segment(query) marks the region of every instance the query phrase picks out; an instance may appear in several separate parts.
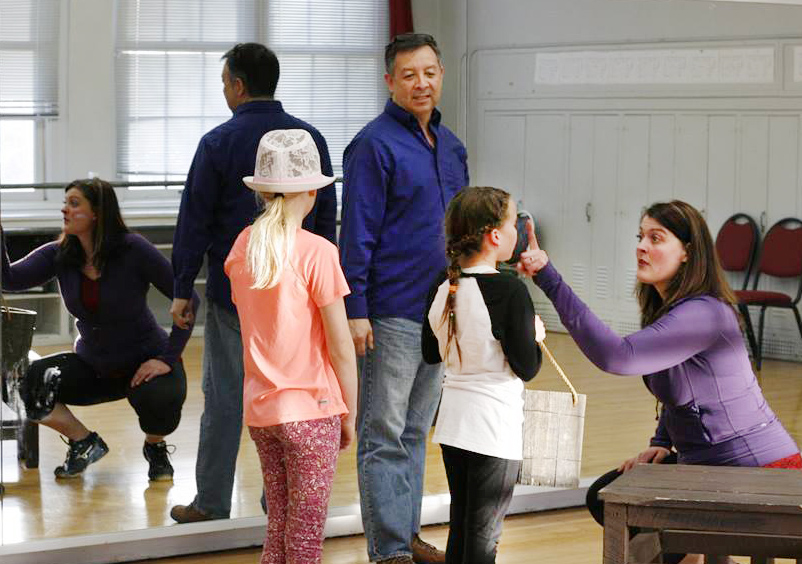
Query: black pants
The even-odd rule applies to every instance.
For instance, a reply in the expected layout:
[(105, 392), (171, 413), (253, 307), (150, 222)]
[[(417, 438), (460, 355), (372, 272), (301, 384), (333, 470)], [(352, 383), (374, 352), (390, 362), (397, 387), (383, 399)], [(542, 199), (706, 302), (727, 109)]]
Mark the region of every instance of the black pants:
[(174, 431), (179, 424), (182, 407), (186, 397), (186, 376), (181, 360), (173, 364), (171, 372), (154, 378), (133, 388), (129, 385), (137, 368), (119, 377), (100, 377), (95, 370), (75, 353), (57, 353), (32, 362), (25, 378), (20, 387), (20, 393), (30, 419), (41, 420), (49, 414), (55, 403), (84, 406), (105, 403), (126, 398), (137, 414), (142, 431), (148, 434), (165, 436)]
[(522, 461), (496, 458), (441, 444), (443, 459), (451, 496), (450, 525), (446, 553), (446, 564), (494, 564), (504, 518), (510, 503)]
[[(586, 496), (586, 504), (588, 509), (596, 522), (603, 526), (604, 524), (604, 502), (600, 500), (598, 495), (599, 491), (623, 474), (616, 469), (609, 472), (598, 478), (588, 489)], [(667, 564), (677, 564), (685, 555), (683, 554), (663, 554), (663, 562)], [(662, 464), (677, 464), (677, 454), (673, 452), (661, 461)], [(632, 528), (630, 533), (633, 537), (639, 531), (635, 528)]]

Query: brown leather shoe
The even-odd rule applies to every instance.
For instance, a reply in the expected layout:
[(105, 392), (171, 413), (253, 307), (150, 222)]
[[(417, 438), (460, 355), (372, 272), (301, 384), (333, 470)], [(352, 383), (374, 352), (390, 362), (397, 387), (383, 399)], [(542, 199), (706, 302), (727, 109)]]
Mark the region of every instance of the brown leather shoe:
[(191, 523), (212, 520), (215, 518), (202, 512), (197, 509), (191, 504), (188, 505), (177, 505), (173, 507), (170, 512), (170, 516), (178, 523)]
[(425, 542), (418, 535), (414, 535), (411, 546), (413, 552), (412, 557), (413, 561), (417, 564), (445, 564), (446, 560), (446, 555), (444, 551), (439, 550), (434, 546)]
[(377, 564), (413, 564), (416, 562), (409, 556), (404, 555), (402, 556), (398, 556), (378, 561)]

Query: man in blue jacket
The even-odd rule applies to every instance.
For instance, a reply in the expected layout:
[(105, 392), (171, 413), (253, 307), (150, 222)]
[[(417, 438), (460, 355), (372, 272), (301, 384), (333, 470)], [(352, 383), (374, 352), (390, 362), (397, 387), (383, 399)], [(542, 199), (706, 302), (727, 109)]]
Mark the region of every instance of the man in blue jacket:
[[(326, 141), (315, 128), (285, 112), (280, 101), (273, 99), (279, 76), (279, 61), (271, 50), (258, 43), (237, 44), (223, 56), (225, 63), (222, 73), (223, 93), (233, 115), (231, 119), (208, 132), (201, 138), (185, 184), (175, 231), (172, 255), (175, 276), (174, 287), (175, 296), (171, 309), (175, 323), (183, 327), (191, 313), (188, 300), (205, 255), (207, 259), (206, 312), (204, 328), (203, 389), (205, 401), (200, 430), (199, 449), (196, 464), (197, 495), (189, 505), (177, 505), (170, 510), (172, 518), (181, 523), (229, 517), (236, 461), (241, 436), (243, 372), (242, 347), (238, 316), (231, 299), (230, 283), (223, 270), (223, 264), (237, 236), (257, 215), (257, 199), (242, 181), (243, 176), (252, 175), (259, 141), (266, 132), (277, 129), (302, 128), (310, 132), (319, 150), (323, 175), (333, 175)], [(315, 207), (305, 219), (303, 227), (335, 242), (336, 214), (336, 196), (333, 184), (319, 191)]]
[(345, 300), (350, 328), (360, 362), (357, 465), (363, 523), (371, 562), (444, 562), (444, 553), (421, 541), (419, 535), (426, 443), (441, 391), (442, 374), (440, 365), (427, 365), (421, 357), (421, 331), (427, 293), (446, 263), (443, 221), (446, 207), (455, 193), (468, 184), (466, 149), (455, 135), (440, 123), (441, 117), (436, 107), (441, 94), (443, 71), (439, 49), (431, 35), (407, 34), (396, 37), (385, 49), (386, 80), (391, 96), (381, 114), (362, 129), (345, 150), (342, 219), (340, 238), (341, 262), (352, 292)]

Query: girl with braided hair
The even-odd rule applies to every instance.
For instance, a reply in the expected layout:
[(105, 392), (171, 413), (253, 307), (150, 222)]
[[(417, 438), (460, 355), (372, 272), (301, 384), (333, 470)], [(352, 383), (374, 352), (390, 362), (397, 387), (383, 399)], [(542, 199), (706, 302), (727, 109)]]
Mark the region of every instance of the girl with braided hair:
[(446, 563), (494, 563), (504, 515), (509, 505), (522, 460), (522, 439), (524, 382), (532, 379), (540, 368), (541, 354), (536, 342), (545, 337), (545, 330), (537, 316), (526, 286), (516, 276), (499, 272), (496, 267), (498, 262), (510, 259), (517, 241), (516, 221), (518, 209), (506, 191), (489, 187), (468, 187), (459, 192), (450, 203), (445, 216), (446, 245), (449, 265), (429, 293), (422, 335), (422, 355), (428, 363), (445, 363), (442, 397), (433, 441), (440, 444), (451, 496), (450, 523)]

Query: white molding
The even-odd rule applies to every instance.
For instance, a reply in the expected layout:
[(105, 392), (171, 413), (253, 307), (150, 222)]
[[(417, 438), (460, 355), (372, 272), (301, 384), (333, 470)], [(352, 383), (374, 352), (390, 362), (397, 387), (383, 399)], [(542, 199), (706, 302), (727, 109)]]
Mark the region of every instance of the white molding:
[[(120, 532), (49, 539), (0, 546), (0, 560), (5, 564), (96, 564), (120, 562), (259, 546), (263, 542), (266, 523), (264, 516), (257, 516)], [(579, 506), (583, 505), (587, 488), (596, 478), (581, 479), (579, 488), (569, 490), (528, 486), (517, 486), (507, 515)], [(324, 535), (331, 537), (359, 534), (363, 532), (359, 504), (330, 508)], [(424, 525), (444, 523), (449, 520), (449, 494), (424, 496), (420, 523)]]
[(802, 0), (697, 0), (695, 1), (714, 2), (728, 2), (751, 3), (775, 4), (788, 5), (795, 5), (799, 6), (802, 5)]
[(690, 47), (667, 49), (637, 49), (621, 48), (602, 50), (581, 50), (540, 52), (535, 54), (535, 71), (534, 82), (536, 86), (595, 85), (684, 85), (691, 86), (715, 84), (774, 84), (775, 78), (776, 46), (764, 46), (736, 47)]

